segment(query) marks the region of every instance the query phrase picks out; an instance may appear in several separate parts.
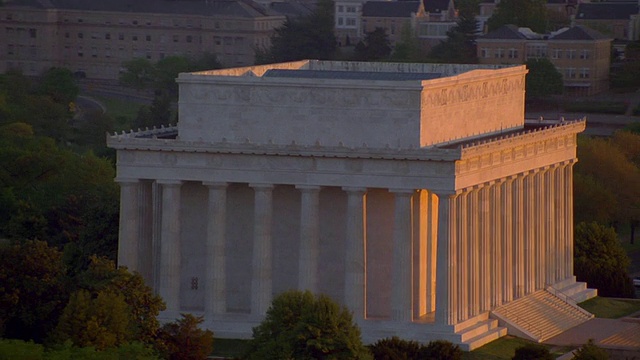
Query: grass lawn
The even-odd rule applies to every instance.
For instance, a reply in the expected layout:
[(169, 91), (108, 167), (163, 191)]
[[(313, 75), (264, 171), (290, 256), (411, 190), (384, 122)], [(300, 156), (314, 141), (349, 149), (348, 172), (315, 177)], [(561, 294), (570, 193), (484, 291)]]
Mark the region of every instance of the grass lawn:
[(496, 340), (473, 351), (464, 353), (463, 358), (465, 360), (488, 360), (511, 359), (515, 353), (516, 349), (532, 342), (527, 340), (511, 336), (505, 336)]
[(616, 299), (600, 297), (596, 297), (579, 304), (584, 309), (592, 313), (597, 317), (604, 318), (620, 318), (638, 311), (640, 311), (640, 300), (628, 299)]
[(135, 119), (142, 104), (139, 102), (93, 95), (89, 95), (93, 98), (101, 102), (107, 109), (106, 113), (116, 121), (116, 131), (130, 130), (133, 119)]
[(224, 339), (214, 338), (214, 350), (212, 356), (233, 358), (242, 356), (247, 348), (249, 340), (241, 339)]

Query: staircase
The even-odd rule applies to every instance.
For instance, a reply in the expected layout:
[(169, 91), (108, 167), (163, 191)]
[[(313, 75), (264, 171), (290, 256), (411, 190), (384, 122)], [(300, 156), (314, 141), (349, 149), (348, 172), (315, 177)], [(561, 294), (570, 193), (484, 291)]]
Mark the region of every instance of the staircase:
[(492, 316), (496, 318), (507, 327), (509, 334), (527, 338), (538, 342), (542, 342), (590, 319), (594, 316), (576, 305), (566, 301), (547, 290), (540, 290), (536, 292), (497, 308), (492, 311)]
[(489, 318), (489, 314), (488, 312), (466, 321), (455, 326), (456, 335), (459, 336), (459, 341), (461, 349), (465, 351), (471, 351), (480, 347), (507, 334), (507, 328), (499, 326), (498, 320)]

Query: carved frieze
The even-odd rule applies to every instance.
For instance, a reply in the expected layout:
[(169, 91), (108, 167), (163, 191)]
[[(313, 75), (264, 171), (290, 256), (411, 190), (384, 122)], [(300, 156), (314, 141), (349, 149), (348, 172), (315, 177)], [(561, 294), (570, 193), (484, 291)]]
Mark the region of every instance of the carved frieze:
[(516, 77), (497, 79), (456, 86), (455, 85), (444, 88), (439, 87), (432, 89), (426, 86), (422, 96), (422, 105), (426, 107), (438, 107), (491, 98), (521, 93), (524, 91), (524, 76), (516, 76)]

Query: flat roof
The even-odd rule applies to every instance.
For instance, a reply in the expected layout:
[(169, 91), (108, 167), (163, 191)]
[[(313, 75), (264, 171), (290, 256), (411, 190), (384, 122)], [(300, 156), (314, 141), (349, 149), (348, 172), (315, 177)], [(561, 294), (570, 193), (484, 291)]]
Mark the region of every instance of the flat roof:
[(318, 70), (307, 70), (271, 69), (265, 72), (263, 77), (282, 78), (326, 79), (357, 80), (372, 80), (395, 81), (405, 81), (428, 80), (442, 77), (442, 73), (416, 73), (394, 72), (353, 71)]

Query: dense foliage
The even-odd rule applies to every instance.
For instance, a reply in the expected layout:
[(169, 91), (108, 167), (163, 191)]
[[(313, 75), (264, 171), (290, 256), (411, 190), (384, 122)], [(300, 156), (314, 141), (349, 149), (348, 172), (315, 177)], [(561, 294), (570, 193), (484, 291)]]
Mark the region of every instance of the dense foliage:
[(528, 100), (547, 97), (551, 95), (560, 95), (563, 91), (563, 84), (562, 75), (548, 59), (544, 58), (538, 59), (530, 59), (525, 63), (529, 71), (526, 77), (526, 95)]
[(512, 358), (512, 360), (553, 360), (554, 356), (550, 352), (548, 348), (542, 345), (532, 343), (523, 346), (516, 349), (515, 354)]
[(588, 342), (579, 349), (576, 352), (572, 360), (607, 360), (610, 358), (608, 353), (603, 349), (599, 347), (594, 343), (593, 339), (589, 339)]
[(307, 59), (330, 60), (336, 55), (337, 43), (333, 30), (334, 26), (334, 4), (332, 0), (319, 0), (313, 13), (309, 16), (298, 18), (288, 18), (282, 26), (276, 29), (271, 39), (271, 45), (269, 49), (256, 49), (256, 64), (262, 64), (275, 63)]
[(581, 223), (576, 226), (575, 239), (574, 270), (578, 281), (586, 281), (589, 287), (597, 288), (599, 295), (606, 297), (634, 297), (635, 292), (627, 271), (630, 261), (624, 250), (621, 246), (614, 230), (594, 222), (590, 223)]
[(462, 359), (463, 351), (457, 346), (448, 341), (441, 340), (433, 341), (424, 346), (417, 342), (404, 340), (397, 337), (393, 337), (380, 340), (369, 347), (375, 360), (458, 360)]
[(364, 61), (376, 61), (388, 59), (392, 51), (389, 39), (385, 29), (378, 27), (375, 30), (366, 34), (363, 40), (358, 43), (355, 47), (355, 60)]
[(213, 333), (208, 330), (203, 330), (198, 327), (203, 321), (203, 317), (196, 317), (190, 314), (182, 314), (182, 318), (174, 322), (165, 324), (159, 331), (156, 343), (160, 351), (166, 359), (173, 360), (197, 360), (206, 359), (211, 353), (213, 349)]
[(447, 39), (434, 47), (428, 56), (435, 61), (446, 63), (478, 63), (475, 42), (478, 32), (478, 24), (476, 17), (479, 11), (479, 2), (476, 0), (464, 0), (456, 3), (458, 10), (458, 19), (456, 25), (447, 34)]
[(323, 295), (315, 296), (310, 292), (290, 291), (281, 294), (274, 299), (263, 322), (257, 327), (253, 329), (253, 338), (250, 343), (250, 348), (245, 359), (277, 360), (286, 359), (369, 359), (371, 355), (361, 341), (359, 328), (353, 323), (351, 313), (345, 308), (338, 305), (329, 298)]
[(498, 3), (495, 9), (492, 16), (488, 19), (487, 24), (490, 32), (504, 25), (511, 24), (521, 27), (527, 27), (538, 33), (546, 33), (548, 26), (548, 12), (546, 6), (547, 0), (503, 0)]

